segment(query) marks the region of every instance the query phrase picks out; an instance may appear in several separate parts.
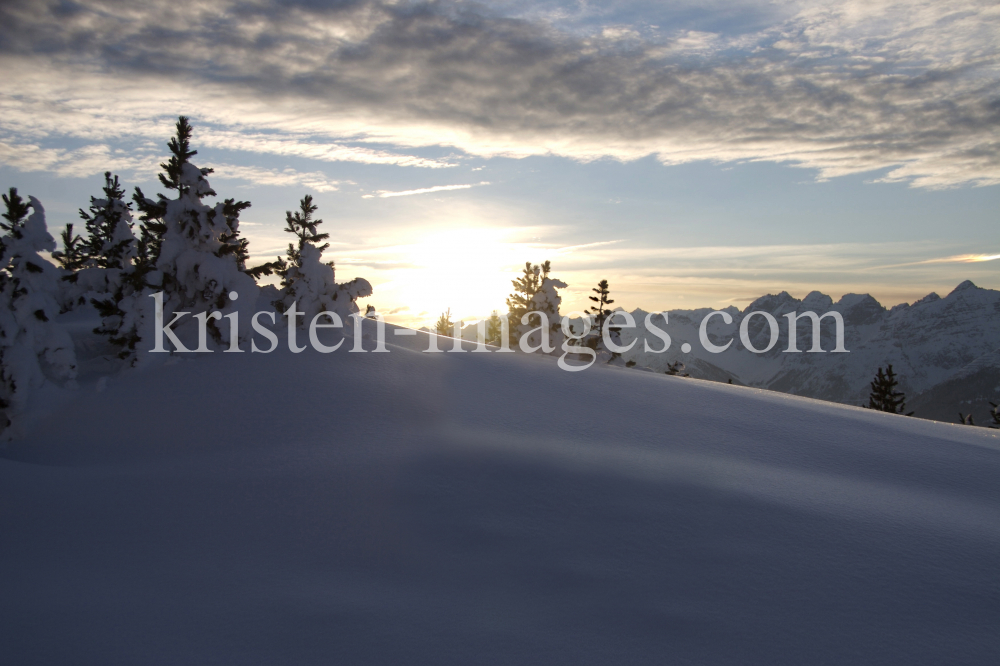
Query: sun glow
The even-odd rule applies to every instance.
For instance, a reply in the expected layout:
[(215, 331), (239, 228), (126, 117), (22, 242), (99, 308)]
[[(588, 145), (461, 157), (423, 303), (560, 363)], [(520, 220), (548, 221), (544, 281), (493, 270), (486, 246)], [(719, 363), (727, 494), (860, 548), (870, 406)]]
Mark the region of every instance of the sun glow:
[(454, 320), (487, 317), (493, 309), (504, 311), (506, 298), (511, 290), (511, 281), (532, 252), (530, 245), (510, 241), (511, 230), (483, 228), (465, 228), (436, 232), (413, 243), (388, 249), (397, 261), (395, 268), (389, 267), (390, 280), (376, 289), (387, 301), (406, 304), (407, 308), (397, 319), (424, 324), (433, 322), (441, 313), (450, 308)]

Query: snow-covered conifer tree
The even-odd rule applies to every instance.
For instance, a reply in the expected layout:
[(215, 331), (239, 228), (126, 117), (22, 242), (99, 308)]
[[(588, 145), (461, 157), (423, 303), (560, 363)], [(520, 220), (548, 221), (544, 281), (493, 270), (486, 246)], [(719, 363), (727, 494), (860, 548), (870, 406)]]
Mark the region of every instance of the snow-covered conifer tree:
[(300, 209), (294, 212), (286, 211), (286, 232), (294, 234), (298, 240), (289, 244), (287, 260), (279, 260), (280, 264), (276, 271), (282, 278), (281, 298), (274, 306), (286, 313), (295, 303), (297, 312), (305, 313), (301, 324), (307, 326), (318, 313), (326, 311), (335, 312), (346, 323), (349, 317), (360, 311), (355, 300), (372, 295), (372, 288), (366, 279), (356, 278), (344, 284), (336, 284), (334, 262), (322, 262), (322, 253), (330, 244), (316, 245), (328, 238), (329, 234), (318, 232), (317, 228), (323, 221), (313, 219), (312, 215), (317, 209), (309, 194), (300, 201)]
[[(246, 242), (239, 237), (239, 216), (251, 203), (228, 199), (211, 206), (201, 200), (216, 194), (206, 179), (213, 169), (196, 167), (189, 159), (198, 153), (190, 149), (191, 127), (186, 117), (181, 116), (176, 125), (176, 135), (168, 142), (171, 158), (161, 166), (165, 172), (158, 175), (162, 185), (178, 194), (173, 200), (161, 193), (156, 201), (146, 198), (137, 187), (134, 200), (142, 216), (142, 235), (138, 242), (139, 264), (152, 264), (146, 278), (148, 285), (163, 291), (164, 319), (170, 321), (173, 313), (182, 311), (196, 313), (218, 311), (224, 316), (238, 311), (239, 320), (248, 321), (252, 317), (258, 291), (255, 280), (245, 272)], [(221, 340), (222, 332), (209, 320), (208, 326), (216, 340)], [(238, 302), (229, 298), (232, 291), (238, 295)], [(241, 330), (243, 336), (249, 335), (249, 330)]]
[(131, 264), (136, 255), (136, 246), (137, 240), (133, 232), (133, 224), (130, 203), (124, 200), (125, 191), (121, 187), (117, 175), (112, 176), (111, 172), (105, 172), (104, 197), (100, 199), (92, 197), (88, 211), (80, 210), (80, 217), (84, 220), (88, 236), (83, 242), (86, 254), (95, 267), (121, 270)]
[(38, 252), (55, 250), (55, 242), (47, 229), (43, 206), (32, 196), (26, 203), (12, 187), (7, 195), (2, 196), (6, 209), (0, 226), (6, 234), (0, 239), (0, 410), (3, 414), (0, 429), (6, 428), (12, 415), (24, 408), (28, 389), (40, 387), (47, 377), (59, 381), (75, 379), (77, 367), (72, 341), (63, 327), (55, 321), (60, 310), (57, 298), (60, 287), (60, 270), (41, 257)]
[(69, 283), (66, 291), (67, 307), (74, 307), (84, 303), (95, 296), (103, 296), (115, 289), (116, 282), (122, 271), (132, 266), (136, 253), (136, 239), (132, 231), (131, 204), (123, 199), (125, 193), (121, 188), (117, 177), (105, 172), (104, 198), (91, 197), (89, 211), (79, 210), (80, 216), (85, 221), (86, 237), (74, 235), (74, 224), (68, 224), (62, 233), (63, 251), (53, 252), (53, 256), (68, 273), (63, 279)]
[(541, 343), (541, 335), (537, 330), (541, 323), (541, 317), (534, 315), (530, 317), (527, 324), (522, 322), (524, 315), (533, 312), (545, 313), (548, 321), (550, 336), (550, 343), (558, 348), (562, 339), (559, 309), (561, 302), (557, 289), (566, 288), (567, 284), (557, 279), (549, 277), (551, 266), (548, 260), (542, 264), (533, 266), (530, 262), (526, 262), (522, 277), (512, 281), (515, 291), (506, 299), (509, 310), (511, 339), (513, 344), (518, 344), (522, 337), (533, 330), (529, 344), (534, 347)]
[(684, 372), (686, 366), (680, 361), (675, 361), (675, 362), (667, 364), (667, 368), (664, 373), (671, 376), (676, 376), (689, 377), (690, 375)]
[(141, 352), (139, 345), (143, 331), (152, 319), (152, 303), (148, 297), (151, 291), (145, 289), (145, 277), (152, 267), (150, 262), (140, 260), (140, 243), (133, 231), (132, 204), (124, 199), (125, 193), (117, 177), (106, 171), (102, 198), (92, 197), (87, 211), (80, 209), (80, 217), (84, 220), (87, 233), (85, 238), (73, 235), (73, 225), (68, 224), (62, 235), (64, 250), (52, 254), (70, 273), (63, 278), (66, 283), (64, 303), (71, 307), (90, 301), (102, 316), (102, 324), (93, 331), (106, 336), (119, 349), (118, 356), (134, 366)]
[[(106, 335), (111, 342), (119, 348), (118, 356), (132, 365), (136, 364), (146, 351), (139, 346), (142, 336), (153, 316), (153, 304), (148, 296), (152, 290), (146, 288), (145, 278), (152, 266), (139, 260), (139, 241), (134, 234), (131, 204), (124, 200), (124, 191), (120, 186), (117, 177), (105, 172), (104, 199), (91, 199), (90, 213), (79, 211), (86, 223), (89, 234), (88, 244), (97, 267), (104, 270), (108, 289), (103, 296), (93, 297), (91, 301), (102, 317), (102, 325), (94, 331)], [(81, 280), (88, 271), (81, 271)]]

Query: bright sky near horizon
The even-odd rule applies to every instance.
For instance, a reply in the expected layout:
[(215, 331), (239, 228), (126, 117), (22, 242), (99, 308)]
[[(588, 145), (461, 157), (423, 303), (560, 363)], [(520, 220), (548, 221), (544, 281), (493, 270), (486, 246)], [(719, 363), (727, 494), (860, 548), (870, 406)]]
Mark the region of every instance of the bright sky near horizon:
[(216, 169), (209, 180), (221, 196), (251, 200), (242, 228), (257, 262), (284, 251), (283, 215), (306, 193), (314, 194), (341, 282), (359, 275), (374, 283), (372, 303), (400, 324), (427, 324), (446, 308), (467, 319), (500, 309), (523, 262), (552, 260), (555, 275), (567, 282), (563, 311), (586, 307), (589, 288), (607, 277), (617, 306), (652, 310), (745, 304), (764, 293), (870, 293), (887, 305), (949, 291), (964, 279), (1000, 289), (1000, 7), (994, 1), (722, 1), (580, 0), (406, 1), (224, 0), (219, 2), (95, 0), (15, 1), (0, 6), (0, 55), (5, 81), (0, 96), (0, 188), (14, 187), (43, 201), (54, 236), (99, 189), (105, 169), (151, 194), (177, 115), (189, 115), (195, 128), (196, 164)]

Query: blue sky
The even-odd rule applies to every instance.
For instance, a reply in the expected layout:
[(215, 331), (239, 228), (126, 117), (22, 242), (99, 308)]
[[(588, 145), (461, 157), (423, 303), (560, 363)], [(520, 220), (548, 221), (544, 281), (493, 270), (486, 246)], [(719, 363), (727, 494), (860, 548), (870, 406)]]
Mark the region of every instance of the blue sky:
[(196, 164), (217, 169), (210, 181), (221, 196), (252, 200), (241, 228), (259, 262), (284, 249), (283, 212), (313, 193), (334, 242), (326, 256), (336, 261), (339, 280), (366, 276), (376, 287), (371, 301), (399, 323), (424, 323), (449, 306), (462, 318), (501, 308), (519, 264), (551, 259), (557, 276), (568, 282), (563, 310), (585, 306), (587, 290), (607, 277), (618, 306), (651, 310), (744, 304), (765, 292), (867, 292), (889, 305), (952, 289), (961, 279), (1000, 289), (1000, 84), (1000, 10), (989, 2), (678, 2), (272, 2), (106, 2), (6, 3), (0, 11), (0, 52), (6, 79), (0, 98), (0, 184), (41, 198), (54, 231), (73, 220), (109, 168), (150, 194), (176, 115), (187, 114), (195, 126)]

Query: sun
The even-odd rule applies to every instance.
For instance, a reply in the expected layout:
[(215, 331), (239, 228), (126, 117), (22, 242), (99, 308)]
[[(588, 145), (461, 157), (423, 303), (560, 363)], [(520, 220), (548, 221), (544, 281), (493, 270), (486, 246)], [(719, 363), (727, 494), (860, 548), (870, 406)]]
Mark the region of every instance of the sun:
[(519, 257), (525, 252), (522, 244), (508, 241), (510, 230), (483, 228), (461, 228), (433, 232), (414, 243), (398, 247), (400, 268), (393, 270), (392, 280), (378, 289), (396, 303), (404, 303), (412, 314), (425, 313), (423, 319), (430, 321), (449, 308), (454, 319), (470, 319), (488, 316), (492, 310), (503, 310), (518, 265), (524, 261)]

